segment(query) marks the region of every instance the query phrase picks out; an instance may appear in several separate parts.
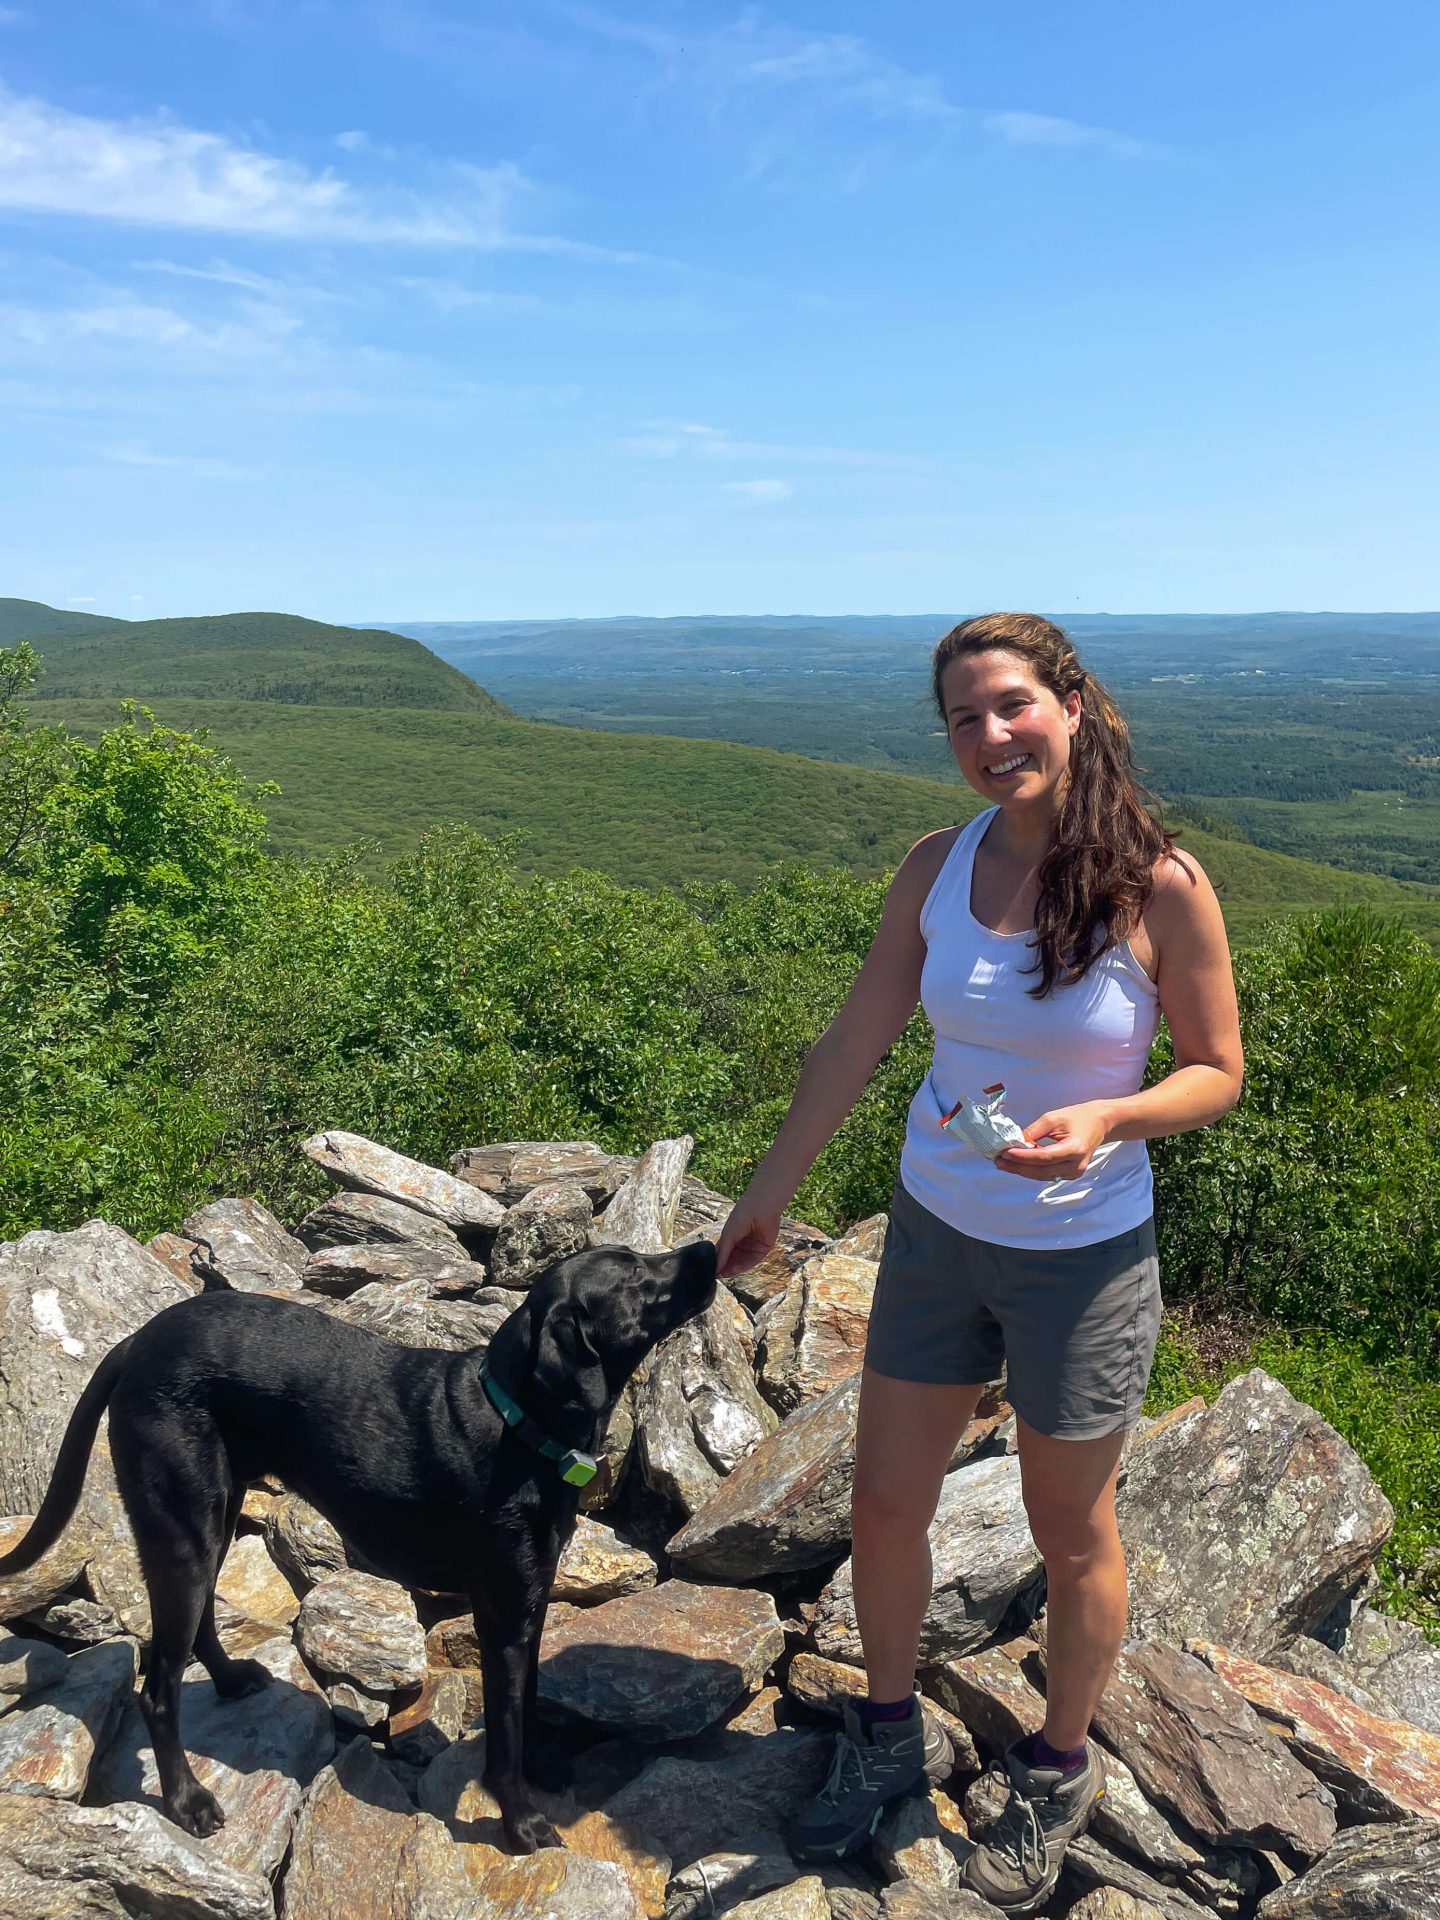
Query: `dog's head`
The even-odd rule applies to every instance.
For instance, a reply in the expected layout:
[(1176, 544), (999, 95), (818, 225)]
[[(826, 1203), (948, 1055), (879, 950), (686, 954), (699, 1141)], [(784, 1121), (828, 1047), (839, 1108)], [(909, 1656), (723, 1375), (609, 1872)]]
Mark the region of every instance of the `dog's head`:
[(523, 1303), (494, 1336), (490, 1350), (498, 1371), (517, 1390), (528, 1385), (551, 1407), (597, 1415), (613, 1403), (636, 1368), (662, 1338), (710, 1305), (716, 1293), (716, 1250), (711, 1242), (698, 1241), (658, 1255), (640, 1255), (621, 1245), (588, 1249), (553, 1264), (533, 1283)]

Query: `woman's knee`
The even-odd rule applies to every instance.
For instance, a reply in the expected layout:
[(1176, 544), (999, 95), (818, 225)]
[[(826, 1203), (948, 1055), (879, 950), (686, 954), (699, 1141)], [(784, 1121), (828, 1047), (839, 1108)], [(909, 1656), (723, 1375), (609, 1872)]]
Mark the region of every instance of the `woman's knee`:
[(880, 1473), (857, 1472), (851, 1498), (852, 1536), (860, 1538), (926, 1533), (938, 1504), (940, 1483), (918, 1482), (913, 1476), (902, 1479)]

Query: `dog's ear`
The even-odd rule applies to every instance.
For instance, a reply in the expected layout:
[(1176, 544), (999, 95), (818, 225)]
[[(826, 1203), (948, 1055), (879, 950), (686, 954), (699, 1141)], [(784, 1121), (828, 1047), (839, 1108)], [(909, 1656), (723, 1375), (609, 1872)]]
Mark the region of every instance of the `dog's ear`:
[(571, 1303), (545, 1314), (538, 1327), (532, 1353), (531, 1376), (539, 1392), (556, 1405), (573, 1405), (592, 1409), (603, 1404), (607, 1390), (602, 1361), (593, 1343), (584, 1311)]

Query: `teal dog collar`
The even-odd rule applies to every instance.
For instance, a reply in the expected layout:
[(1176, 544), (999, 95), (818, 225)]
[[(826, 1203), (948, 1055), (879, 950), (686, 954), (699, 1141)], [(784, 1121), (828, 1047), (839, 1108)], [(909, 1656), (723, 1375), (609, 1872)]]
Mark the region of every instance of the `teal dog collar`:
[(483, 1366), (480, 1377), (487, 1396), (507, 1426), (533, 1449), (555, 1463), (564, 1483), (582, 1489), (593, 1480), (598, 1470), (594, 1457), (577, 1449), (564, 1448), (524, 1411)]

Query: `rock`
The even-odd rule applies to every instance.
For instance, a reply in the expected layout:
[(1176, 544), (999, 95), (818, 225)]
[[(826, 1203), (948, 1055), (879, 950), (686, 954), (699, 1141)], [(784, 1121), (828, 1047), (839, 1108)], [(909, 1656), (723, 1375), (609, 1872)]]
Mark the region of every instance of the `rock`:
[[(1131, 1632), (1146, 1639), (1204, 1638), (1262, 1658), (1322, 1619), (1340, 1597), (1358, 1585), (1394, 1525), (1392, 1510), (1362, 1462), (1337, 1432), (1258, 1368), (1229, 1382), (1212, 1405), (1148, 1435), (1132, 1459), (1116, 1503), (1129, 1572)], [(1192, 1491), (1182, 1504), (1172, 1498), (1177, 1485)]]
[(67, 1668), (66, 1656), (58, 1649), (43, 1642), (0, 1630), (0, 1694), (10, 1703), (60, 1682)]
[(721, 1913), (731, 1920), (737, 1906), (769, 1890), (794, 1884), (800, 1870), (774, 1830), (758, 1829), (747, 1844), (730, 1851), (712, 1853), (672, 1875), (664, 1912), (665, 1920), (705, 1920), (705, 1916)]
[[(0, 1578), (0, 1620), (12, 1620), (48, 1606), (71, 1590), (87, 1563), (93, 1535), (82, 1516), (71, 1521), (56, 1544), (32, 1567)], [(31, 1527), (33, 1515), (21, 1514), (0, 1518), (0, 1554), (7, 1554), (20, 1544)]]
[(1165, 1920), (1162, 1911), (1149, 1902), (1112, 1887), (1100, 1887), (1086, 1895), (1069, 1910), (1064, 1920)]
[(1164, 1920), (1211, 1920), (1210, 1910), (1197, 1902), (1180, 1888), (1167, 1885), (1091, 1831), (1078, 1837), (1067, 1850), (1059, 1884), (1063, 1899), (1110, 1889), (1129, 1894), (1135, 1901), (1156, 1909)]
[(612, 1529), (581, 1514), (577, 1520), (575, 1530), (562, 1553), (551, 1593), (552, 1599), (576, 1605), (594, 1605), (655, 1586), (659, 1569), (650, 1555), (621, 1541)]
[(332, 1129), (301, 1142), (301, 1151), (343, 1186), (402, 1203), (451, 1227), (468, 1243), (472, 1236), (490, 1237), (503, 1218), (503, 1209), (487, 1194), (448, 1173), (432, 1168), (350, 1132)]
[(872, 1840), (874, 1860), (886, 1877), (936, 1889), (959, 1889), (961, 1865), (972, 1849), (961, 1812), (948, 1796), (936, 1789), (925, 1795), (912, 1792), (886, 1807)]
[(811, 1873), (790, 1883), (727, 1910), (727, 1920), (830, 1920), (830, 1906), (823, 1879), (817, 1873)]
[(311, 1255), (304, 1270), (304, 1288), (335, 1298), (346, 1298), (369, 1285), (394, 1287), (418, 1282), (431, 1297), (471, 1296), (485, 1286), (486, 1269), (457, 1246), (452, 1254), (421, 1247), (366, 1243), (358, 1245), (329, 1247)]
[(264, 1539), (271, 1559), (296, 1592), (303, 1594), (318, 1582), (349, 1567), (346, 1549), (339, 1533), (323, 1515), (296, 1494), (286, 1494), (266, 1518)]
[(824, 1565), (844, 1550), (849, 1534), (859, 1380), (855, 1377), (789, 1418), (742, 1460), (667, 1545), (672, 1561), (692, 1574), (742, 1581)]
[(424, 1680), (413, 1696), (397, 1695), (380, 1729), (388, 1750), (400, 1760), (423, 1768), (470, 1728), (472, 1721), (470, 1690), (465, 1675), (449, 1666), (428, 1668)]
[(527, 1856), (507, 1859), (477, 1876), (474, 1903), (465, 1909), (465, 1920), (614, 1920), (644, 1920), (644, 1910), (624, 1868), (612, 1862), (592, 1859), (559, 1848), (546, 1848)]
[(304, 1217), (295, 1230), (295, 1237), (313, 1254), (338, 1247), (368, 1245), (430, 1251), (455, 1258), (467, 1257), (457, 1232), (443, 1221), (412, 1206), (367, 1192), (344, 1191), (334, 1194)]
[(561, 1179), (539, 1183), (504, 1214), (488, 1256), (489, 1273), (496, 1285), (523, 1290), (554, 1262), (585, 1248), (593, 1216), (591, 1203), (583, 1187), (574, 1181)]
[(594, 1480), (581, 1492), (580, 1509), (588, 1513), (605, 1506), (614, 1498), (625, 1476), (632, 1450), (635, 1428), (636, 1379), (632, 1377), (626, 1384), (614, 1406), (596, 1455), (598, 1470)]
[(163, 1232), (153, 1236), (146, 1244), (146, 1250), (163, 1263), (173, 1276), (192, 1294), (203, 1291), (205, 1281), (195, 1265), (195, 1255), (203, 1251), (200, 1242), (178, 1234)]
[(322, 1673), (350, 1680), (369, 1693), (377, 1695), (420, 1685), (426, 1673), (425, 1638), (409, 1594), (395, 1583), (353, 1570), (327, 1576), (310, 1589), (301, 1606), (295, 1633), (296, 1642), (307, 1661)]
[(772, 1597), (746, 1589), (696, 1586), (674, 1578), (652, 1589), (588, 1608), (551, 1605), (541, 1646), (538, 1693), (542, 1703), (563, 1713), (649, 1741), (688, 1737), (711, 1725), (760, 1680), (785, 1645)]
[(666, 1911), (666, 1890), (672, 1870), (669, 1856), (650, 1847), (643, 1838), (633, 1834), (602, 1811), (591, 1810), (557, 1827), (566, 1848), (589, 1859), (613, 1862), (622, 1869), (646, 1916), (656, 1920)]
[(757, 1320), (759, 1383), (768, 1401), (783, 1415), (818, 1399), (862, 1366), (877, 1268), (873, 1261), (828, 1249), (807, 1260), (785, 1289), (766, 1304)]
[[(668, 1541), (668, 1555), (689, 1574), (744, 1581), (826, 1565), (842, 1555), (849, 1540), (856, 1418), (861, 1380), (856, 1374), (783, 1421), (732, 1469), (699, 1511)], [(964, 1462), (981, 1446), (994, 1443), (995, 1403), (987, 1395), (957, 1446), (951, 1466)]]
[(1311, 1859), (1326, 1850), (1335, 1833), (1334, 1800), (1328, 1789), (1295, 1761), (1243, 1698), (1199, 1660), (1162, 1643), (1125, 1643), (1093, 1720), (1094, 1733), (1129, 1764), (1146, 1796), (1208, 1843), (1288, 1849)]
[(1300, 1635), (1286, 1647), (1272, 1651), (1267, 1664), (1274, 1668), (1316, 1681), (1381, 1718), (1397, 1718), (1393, 1705), (1374, 1689), (1363, 1684), (1348, 1663), (1321, 1642), (1307, 1635)]
[(979, 1895), (967, 1889), (949, 1889), (920, 1885), (902, 1879), (887, 1887), (881, 1897), (880, 1912), (883, 1920), (993, 1920), (997, 1910)]
[(889, 1223), (888, 1213), (882, 1212), (863, 1219), (847, 1230), (845, 1234), (833, 1242), (830, 1251), (836, 1254), (855, 1257), (878, 1264), (882, 1254)]
[(743, 1741), (726, 1757), (704, 1762), (663, 1755), (607, 1800), (603, 1810), (629, 1833), (643, 1837), (649, 1845), (669, 1855), (679, 1871), (703, 1857), (739, 1846), (750, 1847), (760, 1829), (780, 1844), (780, 1831), (801, 1804), (823, 1785), (834, 1748), (833, 1735), (819, 1732), (780, 1732), (766, 1738)]
[(600, 1218), (590, 1228), (590, 1245), (623, 1245), (638, 1253), (651, 1254), (665, 1251), (674, 1244), (681, 1181), (695, 1142), (688, 1134), (675, 1139), (657, 1141), (642, 1154)]
[(149, 1596), (129, 1520), (115, 1484), (107, 1440), (103, 1435), (93, 1447), (84, 1500), (87, 1517), (93, 1528), (85, 1577), (94, 1599), (113, 1613), (122, 1629), (146, 1644), (151, 1632)]
[(634, 1157), (610, 1154), (592, 1142), (512, 1142), (462, 1149), (452, 1157), (451, 1170), (460, 1179), (489, 1194), (506, 1207), (513, 1206), (538, 1185), (560, 1181), (579, 1184), (594, 1207), (604, 1206), (635, 1167)]
[(1266, 1895), (1257, 1909), (1258, 1920), (1405, 1920), (1436, 1920), (1440, 1913), (1440, 1823), (1426, 1821), (1353, 1827), (1340, 1834), (1319, 1864)]
[[(1004, 1457), (975, 1461), (946, 1476), (929, 1533), (935, 1585), (921, 1630), (919, 1657), (924, 1665), (973, 1651), (994, 1636), (1013, 1602), (1034, 1583), (1043, 1566), (1023, 1508), (1018, 1458)], [(815, 1621), (815, 1646), (826, 1657), (863, 1664), (851, 1579), (851, 1562), (846, 1560), (821, 1595)]]
[(513, 1302), (505, 1305), (434, 1297), (425, 1280), (414, 1280), (388, 1284), (370, 1283), (340, 1301), (320, 1300), (322, 1311), (402, 1345), (454, 1351), (476, 1350), (485, 1347), (513, 1308)]
[(164, 1307), (192, 1296), (167, 1268), (128, 1235), (100, 1220), (68, 1233), (31, 1232), (18, 1241), (0, 1245), (0, 1347), (6, 1358), (0, 1381), (0, 1509), (8, 1514), (35, 1513), (50, 1481), (63, 1433), (82, 1390), (105, 1353)]
[[(507, 1849), (498, 1803), (483, 1782), (487, 1746), (483, 1730), (451, 1743), (421, 1773), (416, 1786), (420, 1809), (443, 1821), (458, 1840), (499, 1849)], [(534, 1802), (558, 1829), (578, 1816), (572, 1797), (530, 1787)]]
[(1431, 1644), (1417, 1627), (1362, 1604), (1345, 1621), (1341, 1637), (1334, 1639), (1317, 1629), (1330, 1645), (1337, 1645), (1344, 1662), (1367, 1684), (1379, 1690), (1393, 1712), (1430, 1732), (1440, 1734), (1440, 1647)]
[(941, 1704), (972, 1731), (981, 1746), (997, 1759), (1007, 1746), (1043, 1728), (1046, 1706), (1044, 1695), (1030, 1680), (1019, 1663), (994, 1646), (974, 1655), (957, 1657), (926, 1668), (920, 1676), (922, 1694)]
[(62, 1596), (52, 1604), (36, 1609), (22, 1617), (25, 1624), (54, 1637), (70, 1650), (96, 1645), (120, 1635), (124, 1630), (110, 1608), (97, 1602), (73, 1596)]
[[(273, 1876), (284, 1859), (305, 1786), (335, 1752), (334, 1726), (324, 1698), (280, 1680), (238, 1700), (221, 1700), (201, 1666), (188, 1669), (181, 1687), (180, 1736), (198, 1780), (217, 1797), (226, 1815), (224, 1826), (203, 1843), (209, 1853), (232, 1866)], [(137, 1697), (127, 1697), (119, 1724), (96, 1767), (88, 1799), (99, 1806), (138, 1802), (160, 1811), (160, 1783), (153, 1750)]]
[(208, 1285), (244, 1291), (297, 1290), (300, 1286), (307, 1252), (303, 1245), (289, 1234), (274, 1215), (253, 1198), (227, 1198), (214, 1201), (192, 1213), (184, 1223), (183, 1232), (200, 1247), (194, 1265)]
[(44, 1795), (56, 1799), (77, 1800), (84, 1794), (95, 1759), (111, 1736), (135, 1684), (138, 1667), (138, 1648), (131, 1639), (116, 1639), (69, 1656), (61, 1678), (0, 1720), (0, 1794)]
[(0, 1908), (9, 1920), (202, 1920), (275, 1920), (271, 1887), (261, 1874), (236, 1869), (149, 1808), (132, 1804), (99, 1808), (73, 1806), (60, 1800), (0, 1795)]
[(493, 1850), (457, 1846), (441, 1822), (416, 1810), (365, 1740), (355, 1740), (314, 1780), (298, 1816), (283, 1888), (285, 1920), (414, 1920), (456, 1920), (477, 1892), (466, 1863), (489, 1858)]
[(1375, 1716), (1321, 1684), (1266, 1667), (1230, 1650), (1204, 1641), (1190, 1641), (1186, 1647), (1247, 1700), (1270, 1724), (1281, 1723), (1283, 1740), (1297, 1759), (1329, 1786), (1351, 1822), (1396, 1820), (1408, 1814), (1440, 1819), (1440, 1739), (1400, 1720)]
[(635, 1391), (639, 1467), (647, 1485), (687, 1518), (704, 1504), (725, 1477), (779, 1423), (758, 1392), (741, 1343), (735, 1317), (744, 1312), (720, 1282), (712, 1306), (668, 1335), (655, 1352)]
[[(785, 1685), (788, 1695), (815, 1711), (823, 1712), (838, 1720), (844, 1702), (866, 1698), (867, 1686), (864, 1670), (847, 1664), (829, 1661), (803, 1651), (795, 1654), (786, 1670)], [(947, 1732), (954, 1750), (956, 1769), (965, 1772), (977, 1770), (981, 1763), (969, 1728), (957, 1714), (927, 1696), (924, 1709)]]
[(283, 1628), (289, 1626), (299, 1612), (300, 1600), (294, 1589), (275, 1563), (260, 1535), (246, 1534), (234, 1539), (216, 1582), (216, 1595), (251, 1617)]

